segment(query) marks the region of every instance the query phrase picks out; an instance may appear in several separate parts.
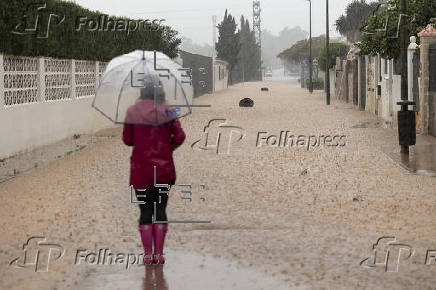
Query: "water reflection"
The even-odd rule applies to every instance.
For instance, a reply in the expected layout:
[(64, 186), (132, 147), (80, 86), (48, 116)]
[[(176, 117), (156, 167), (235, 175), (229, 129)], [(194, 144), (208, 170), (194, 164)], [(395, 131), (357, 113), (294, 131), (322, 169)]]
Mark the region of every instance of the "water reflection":
[(167, 290), (169, 289), (168, 284), (165, 278), (165, 275), (163, 269), (163, 265), (146, 265), (145, 268), (145, 277), (143, 283), (143, 289), (146, 290)]
[(404, 168), (408, 170), (413, 173), (420, 174), (418, 175), (436, 176), (436, 145), (432, 144), (428, 145), (418, 145), (410, 147), (410, 154), (405, 154), (399, 153), (397, 149), (393, 152), (388, 149), (385, 151), (390, 158)]
[(94, 271), (90, 271), (88, 276), (75, 286), (74, 289), (81, 290), (88, 290), (127, 289), (132, 290), (145, 289), (149, 290), (186, 289), (193, 290), (216, 289), (236, 289), (240, 290), (271, 289), (277, 290), (284, 289), (290, 289), (289, 286), (274, 277), (267, 275), (252, 268), (241, 267), (237, 262), (208, 255), (203, 255), (180, 251), (168, 250), (168, 256), (165, 265), (138, 265), (127, 270), (122, 267), (100, 267)]

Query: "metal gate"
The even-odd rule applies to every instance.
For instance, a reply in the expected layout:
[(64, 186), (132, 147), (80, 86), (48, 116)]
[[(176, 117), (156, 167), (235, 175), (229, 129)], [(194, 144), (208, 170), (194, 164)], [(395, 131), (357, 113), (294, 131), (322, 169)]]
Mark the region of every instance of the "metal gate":
[(360, 80), (361, 80), (360, 84), (361, 88), (360, 89), (361, 93), (359, 107), (361, 110), (365, 110), (366, 102), (366, 60), (365, 56), (360, 56)]
[(352, 62), (352, 85), (353, 101), (353, 105), (358, 106), (358, 60), (356, 59), (355, 58)]

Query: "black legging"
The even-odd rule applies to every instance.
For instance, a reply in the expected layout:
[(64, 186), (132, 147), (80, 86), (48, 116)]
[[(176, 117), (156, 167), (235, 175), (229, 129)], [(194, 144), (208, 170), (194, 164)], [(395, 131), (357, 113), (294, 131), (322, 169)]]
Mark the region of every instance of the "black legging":
[[(138, 201), (145, 202), (145, 204), (139, 204), (140, 212), (139, 225), (151, 224), (153, 221), (154, 207), (154, 203), (156, 203), (156, 221), (167, 221), (166, 209), (168, 198), (167, 189), (163, 187), (159, 188), (155, 186), (144, 191), (139, 191), (135, 189)], [(173, 186), (175, 183), (174, 179), (167, 184)]]

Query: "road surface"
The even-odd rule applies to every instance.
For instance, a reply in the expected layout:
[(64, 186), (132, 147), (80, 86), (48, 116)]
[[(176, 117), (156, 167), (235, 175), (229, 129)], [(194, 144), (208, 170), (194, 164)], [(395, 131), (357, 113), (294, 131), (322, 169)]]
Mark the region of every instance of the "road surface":
[[(315, 91), (312, 96), (294, 82), (272, 82), (268, 83), (245, 83), (195, 100), (195, 104), (212, 104), (211, 108), (198, 108), (181, 122), (188, 139), (174, 154), (178, 177), (176, 183), (192, 185), (192, 203), (186, 198), (186, 187), (176, 186), (172, 189), (168, 209), (169, 220), (211, 220), (210, 224), (170, 224), (165, 249), (168, 263), (162, 269), (133, 265), (127, 270), (125, 262), (120, 260), (118, 265), (92, 265), (92, 256), (85, 256), (107, 248), (111, 253), (141, 253), (141, 245), (137, 230), (138, 208), (131, 203), (128, 185), (130, 148), (123, 145), (120, 138), (121, 128), (110, 130), (107, 138), (25, 174), (0, 184), (0, 259), (0, 288), (5, 289), (411, 289), (431, 289), (436, 283), (436, 266), (431, 250), (436, 249), (435, 231), (436, 209), (436, 178), (412, 175), (392, 162), (382, 151), (386, 148), (396, 148), (397, 140), (395, 131), (378, 125), (376, 117), (335, 101), (327, 108), (322, 91)], [(48, 272), (36, 271), (29, 258), (26, 268), (19, 268), (24, 245), (28, 238), (39, 236), (45, 238), (39, 245), (41, 260), (40, 270), (47, 266)], [(204, 128), (212, 119), (224, 119), (234, 132), (229, 138), (229, 127), (209, 128), (210, 139), (221, 129), (223, 140), (219, 148), (190, 145), (204, 138)], [(380, 258), (372, 264), (373, 246), (380, 237), (396, 237), (382, 240), (375, 248), (382, 257), (389, 249), (390, 257), (387, 269)], [(247, 96), (254, 100), (254, 108), (238, 108), (238, 101)], [(278, 140), (281, 133), (287, 131), (288, 145)], [(321, 140), (319, 145), (307, 147), (307, 140)], [(337, 136), (338, 146), (334, 146), (328, 136)], [(400, 252), (397, 270), (394, 258)], [(53, 248), (52, 256), (47, 256), (47, 248)], [(270, 92), (261, 92), (260, 87), (268, 87)], [(57, 259), (57, 253), (63, 252), (63, 256)], [(154, 270), (157, 278), (150, 278)]]

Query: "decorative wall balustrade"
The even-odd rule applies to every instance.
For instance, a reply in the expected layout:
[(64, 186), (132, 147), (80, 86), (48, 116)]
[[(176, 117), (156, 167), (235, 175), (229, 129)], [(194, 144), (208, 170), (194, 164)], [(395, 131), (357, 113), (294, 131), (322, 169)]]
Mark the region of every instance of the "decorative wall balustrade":
[(93, 97), (101, 79), (107, 63), (95, 61), (69, 60), (39, 57), (25, 57), (0, 54), (0, 106), (2, 107), (50, 101), (69, 100), (79, 98), (86, 98)]
[(2, 70), (1, 74), (3, 74), (2, 81), (4, 93), (2, 95), (2, 103), (6, 106), (28, 103), (33, 103), (38, 101), (38, 60), (34, 58), (15, 57), (9, 56), (5, 56), (2, 62), (3, 64), (0, 70)]
[(76, 93), (77, 97), (86, 97), (93, 96), (95, 92), (96, 86), (96, 78), (97, 80), (96, 74), (98, 70), (96, 66), (95, 62), (87, 61), (76, 61), (76, 70), (75, 74), (76, 88)]
[(45, 92), (44, 96), (44, 100), (48, 101), (50, 100), (54, 100), (71, 99), (72, 96), (71, 91), (71, 68), (72, 66), (71, 61), (66, 60), (50, 59), (44, 59), (43, 63), (44, 65)]

